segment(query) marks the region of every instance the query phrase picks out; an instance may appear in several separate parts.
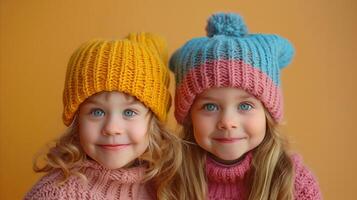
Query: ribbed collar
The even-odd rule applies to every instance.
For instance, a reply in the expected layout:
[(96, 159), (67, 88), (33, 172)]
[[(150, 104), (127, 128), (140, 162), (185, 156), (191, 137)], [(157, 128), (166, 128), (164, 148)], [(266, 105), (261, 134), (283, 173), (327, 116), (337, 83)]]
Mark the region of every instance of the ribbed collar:
[(251, 167), (252, 156), (253, 158), (252, 152), (248, 152), (244, 157), (243, 159), (238, 162), (234, 164), (228, 165), (223, 164), (216, 161), (212, 158), (209, 156), (207, 156), (206, 165), (206, 174), (208, 178), (208, 180), (213, 182), (220, 183), (236, 183), (244, 179)]
[(127, 168), (114, 169), (114, 170), (106, 168), (95, 161), (87, 160), (81, 164), (77, 167), (76, 167), (80, 172), (84, 173), (89, 180), (94, 179), (104, 179), (107, 181), (114, 181), (118, 183), (124, 183), (122, 184), (131, 183), (138, 183), (142, 180), (145, 173), (145, 169), (146, 169), (145, 165), (135, 167)]

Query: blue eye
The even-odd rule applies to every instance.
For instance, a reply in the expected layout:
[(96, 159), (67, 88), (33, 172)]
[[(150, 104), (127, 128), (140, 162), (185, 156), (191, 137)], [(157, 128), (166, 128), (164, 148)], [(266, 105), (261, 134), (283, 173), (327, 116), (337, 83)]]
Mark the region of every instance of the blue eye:
[(123, 111), (123, 115), (126, 117), (132, 117), (136, 115), (136, 111), (135, 113), (134, 111), (130, 109), (127, 109)]
[(96, 117), (101, 117), (105, 115), (105, 112), (101, 109), (96, 108), (96, 109), (91, 110), (90, 114)]
[(246, 103), (243, 103), (239, 105), (239, 109), (243, 111), (247, 111), (252, 109), (253, 108), (250, 104)]
[(218, 106), (212, 103), (206, 103), (208, 104), (204, 104), (203, 108), (205, 109), (203, 110), (210, 111), (214, 111), (218, 110)]

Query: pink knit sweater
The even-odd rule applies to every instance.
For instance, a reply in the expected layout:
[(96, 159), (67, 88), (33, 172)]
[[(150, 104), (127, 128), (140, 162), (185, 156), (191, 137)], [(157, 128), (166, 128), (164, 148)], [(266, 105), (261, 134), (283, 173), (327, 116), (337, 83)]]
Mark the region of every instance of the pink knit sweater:
[[(211, 158), (208, 158), (206, 164), (206, 172), (208, 179), (209, 200), (241, 200), (248, 199), (249, 194), (249, 190), (248, 175), (250, 172), (252, 157), (253, 157), (252, 153), (248, 153), (243, 160), (236, 164), (232, 165), (224, 165), (219, 163), (215, 161)], [(292, 159), (294, 163), (295, 170), (294, 197), (295, 200), (318, 200), (322, 199), (321, 193), (317, 182), (314, 176), (303, 164), (301, 157), (297, 155), (293, 155)]]
[(151, 200), (150, 196), (145, 186), (140, 182), (143, 177), (145, 169), (144, 167), (136, 167), (125, 169), (110, 170), (105, 168), (94, 161), (86, 161), (82, 166), (80, 170), (87, 178), (88, 182), (82, 181), (84, 180), (76, 176), (72, 176), (62, 185), (58, 185), (56, 182), (62, 178), (62, 173), (58, 170), (49, 173), (40, 179), (26, 195), (24, 199), (27, 200), (70, 200), (75, 200), (79, 199), (92, 200), (132, 200), (136, 199), (145, 200)]

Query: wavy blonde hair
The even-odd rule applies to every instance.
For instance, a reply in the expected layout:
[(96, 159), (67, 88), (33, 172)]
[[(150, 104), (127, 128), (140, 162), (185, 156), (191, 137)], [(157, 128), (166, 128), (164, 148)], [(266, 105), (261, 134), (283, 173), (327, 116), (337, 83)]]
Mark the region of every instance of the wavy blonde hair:
[[(180, 139), (169, 131), (152, 113), (150, 113), (151, 117), (149, 124), (148, 137), (149, 135), (149, 144), (147, 150), (138, 159), (146, 162), (148, 167), (144, 176), (143, 182), (148, 182), (152, 183), (156, 192), (157, 199), (162, 200), (170, 200), (178, 198), (181, 185), (177, 173), (182, 161), (182, 148)], [(35, 157), (33, 168), (35, 172), (49, 172), (53, 170), (60, 170), (63, 174), (63, 180), (59, 181), (62, 185), (70, 176), (74, 175), (86, 179), (85, 175), (76, 170), (73, 170), (73, 167), (78, 165), (88, 159), (79, 142), (78, 131), (78, 120), (75, 118), (73, 122), (62, 136), (55, 142), (55, 146), (51, 147), (44, 156), (45, 164), (39, 168), (39, 164), (41, 155)]]
[[(261, 144), (253, 150), (252, 172), (249, 178), (250, 188), (249, 200), (293, 200), (293, 191), (294, 187), (293, 183), (294, 175), (293, 163), (288, 153), (288, 143), (286, 138), (278, 132), (279, 125), (275, 122), (266, 110), (266, 134)], [(179, 189), (185, 194), (182, 199), (187, 199), (204, 200), (208, 197), (207, 180), (205, 170), (206, 152), (195, 142), (191, 120), (187, 119), (184, 124), (181, 134), (185, 143), (183, 146), (183, 153), (185, 157), (183, 164), (180, 170), (180, 178), (185, 182), (185, 187)]]

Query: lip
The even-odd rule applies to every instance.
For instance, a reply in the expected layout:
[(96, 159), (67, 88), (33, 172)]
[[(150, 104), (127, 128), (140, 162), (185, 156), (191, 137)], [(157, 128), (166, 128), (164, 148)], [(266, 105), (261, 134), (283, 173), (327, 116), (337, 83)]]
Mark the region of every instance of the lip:
[(129, 144), (99, 144), (98, 146), (106, 150), (118, 150), (123, 149), (131, 145)]
[(244, 139), (244, 137), (239, 137), (241, 138), (214, 138), (212, 139), (220, 143), (234, 143)]

